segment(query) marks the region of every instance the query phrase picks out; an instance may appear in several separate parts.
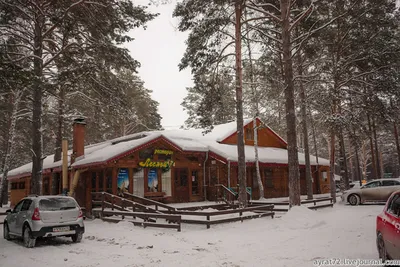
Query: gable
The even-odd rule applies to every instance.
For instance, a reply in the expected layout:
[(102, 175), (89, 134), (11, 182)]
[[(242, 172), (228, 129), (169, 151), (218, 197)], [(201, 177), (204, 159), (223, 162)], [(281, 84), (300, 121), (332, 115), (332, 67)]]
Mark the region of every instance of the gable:
[[(274, 131), (265, 125), (264, 127), (259, 128), (258, 133), (258, 146), (263, 147), (271, 147), (287, 149), (287, 143), (278, 135)], [(244, 126), (245, 144), (249, 146), (254, 146), (254, 139), (253, 120)], [(237, 132), (236, 132), (227, 137), (219, 143), (225, 144), (229, 144), (236, 145), (238, 139)], [(263, 123), (257, 117), (257, 126), (259, 126)]]

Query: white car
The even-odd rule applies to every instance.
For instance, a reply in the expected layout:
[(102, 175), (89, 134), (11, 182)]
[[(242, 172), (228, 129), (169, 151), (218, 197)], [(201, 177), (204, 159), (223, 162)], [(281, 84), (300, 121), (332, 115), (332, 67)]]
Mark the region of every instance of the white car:
[(41, 237), (49, 237), (64, 236), (71, 237), (74, 242), (80, 242), (85, 231), (82, 211), (75, 199), (67, 196), (30, 196), (23, 199), (15, 206), (13, 210), (8, 210), (7, 215), (4, 221), (4, 229), (3, 233), (6, 240), (9, 240), (13, 237), (22, 237), (24, 241), (24, 245), (29, 248), (35, 247), (36, 238)]
[(352, 205), (357, 205), (362, 204), (366, 202), (386, 202), (392, 193), (400, 189), (400, 178), (388, 178), (386, 179), (379, 179), (371, 181), (360, 187), (355, 186), (351, 189), (344, 192), (341, 198), (343, 202), (349, 203)]

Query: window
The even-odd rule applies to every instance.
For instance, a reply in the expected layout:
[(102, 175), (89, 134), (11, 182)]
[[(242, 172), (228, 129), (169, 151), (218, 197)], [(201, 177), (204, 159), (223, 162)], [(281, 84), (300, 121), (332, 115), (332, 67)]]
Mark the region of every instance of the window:
[(323, 180), (326, 182), (328, 178), (327, 177), (327, 171), (322, 171), (324, 172), (321, 172)]
[(43, 180), (43, 195), (50, 195), (49, 181), (49, 177), (45, 177)]
[(249, 128), (246, 128), (246, 134), (245, 132), (246, 136), (246, 140), (254, 140), (254, 134), (253, 129)]
[(11, 190), (14, 190), (18, 189), (18, 183), (11, 183)]
[(134, 168), (136, 169), (133, 169), (133, 194), (136, 195), (140, 196), (144, 196), (144, 171), (142, 168), (138, 169)]
[(78, 208), (77, 207), (76, 201), (71, 198), (61, 198), (53, 197), (51, 198), (41, 199), (39, 202), (39, 209), (42, 211), (50, 211), (65, 210)]
[(104, 191), (104, 173), (105, 172), (101, 171), (99, 173), (99, 190), (100, 192)]
[(21, 200), (15, 207), (13, 211), (13, 213), (21, 212), (19, 211), (21, 210), (24, 200)]
[(112, 169), (107, 169), (106, 172), (106, 192), (107, 192), (111, 194), (113, 193), (112, 188)]
[(180, 172), (180, 186), (185, 187), (188, 185), (188, 173), (187, 169), (181, 169)]
[(19, 182), (18, 185), (18, 189), (25, 189), (25, 182)]
[(373, 188), (378, 187), (380, 186), (380, 182), (378, 181), (374, 182), (371, 182), (363, 186), (362, 188)]
[(23, 204), (21, 210), (22, 211), (28, 211), (31, 205), (32, 201), (33, 200), (27, 199), (26, 199)]
[(95, 192), (96, 190), (96, 186), (97, 174), (96, 172), (92, 172), (91, 177), (91, 182), (92, 192)]
[(192, 173), (191, 177), (192, 181), (192, 195), (199, 195), (199, 183), (198, 179), (199, 177), (198, 172), (197, 170), (193, 170)]
[(273, 178), (273, 170), (271, 169), (264, 169), (264, 173), (265, 187), (269, 188), (273, 188), (274, 187)]
[(155, 149), (149, 148), (139, 151), (139, 158), (143, 160), (147, 159), (148, 158), (153, 158), (154, 150)]
[(382, 186), (396, 186), (400, 185), (400, 182), (393, 180), (383, 180), (382, 182)]
[(400, 195), (398, 194), (392, 198), (392, 199), (389, 205), (388, 206), (387, 212), (395, 216), (400, 217)]
[(172, 195), (171, 184), (171, 171), (170, 169), (167, 171), (162, 173), (162, 191), (165, 192), (166, 196), (170, 196)]
[(159, 191), (158, 180), (158, 170), (154, 168), (150, 169), (149, 169), (147, 173), (147, 192), (157, 192)]

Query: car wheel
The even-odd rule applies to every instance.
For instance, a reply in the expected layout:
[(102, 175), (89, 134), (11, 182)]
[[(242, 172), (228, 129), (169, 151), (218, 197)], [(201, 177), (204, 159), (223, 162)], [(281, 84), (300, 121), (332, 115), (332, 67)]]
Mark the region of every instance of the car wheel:
[(386, 249), (384, 242), (383, 237), (381, 233), (379, 233), (377, 237), (377, 246), (380, 260), (381, 258), (384, 263), (387, 259), (388, 261), (388, 257)]
[(83, 234), (84, 233), (81, 232), (77, 233), (71, 236), (73, 242), (76, 243), (80, 243), (82, 239), (83, 235)]
[(36, 238), (33, 238), (32, 235), (31, 228), (30, 230), (29, 226), (25, 226), (23, 232), (23, 239), (25, 247), (29, 248), (33, 248), (35, 246), (36, 242)]
[(360, 204), (360, 197), (358, 196), (359, 195), (353, 194), (348, 197), (348, 202), (351, 204), (349, 205), (355, 206)]
[(9, 227), (7, 222), (5, 222), (3, 228), (3, 235), (4, 239), (9, 240), (11, 240), (10, 232), (9, 231)]

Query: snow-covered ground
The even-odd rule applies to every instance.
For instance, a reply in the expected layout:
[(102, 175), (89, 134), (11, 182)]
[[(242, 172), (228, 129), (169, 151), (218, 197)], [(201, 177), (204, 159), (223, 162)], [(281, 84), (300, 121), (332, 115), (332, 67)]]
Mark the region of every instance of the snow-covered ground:
[(349, 259), (377, 259), (377, 252), (375, 244), (375, 222), (377, 214), (383, 209), (383, 205), (365, 205), (354, 207), (338, 203), (335, 207), (313, 211), (303, 207), (295, 208), (286, 214), (280, 215), (273, 219), (269, 217), (213, 226), (207, 230), (205, 226), (183, 225), (182, 232), (168, 229), (143, 228), (135, 226), (128, 222), (121, 222), (117, 224), (107, 223), (100, 220), (86, 221), (86, 231), (84, 240), (79, 244), (72, 244), (69, 239), (60, 238), (46, 243), (39, 241), (35, 249), (25, 249), (19, 241), (6, 241), (0, 237), (0, 267), (72, 266), (76, 267), (113, 266), (117, 267), (152, 266), (226, 266), (248, 266), (299, 267), (313, 266), (313, 260), (334, 258)]

